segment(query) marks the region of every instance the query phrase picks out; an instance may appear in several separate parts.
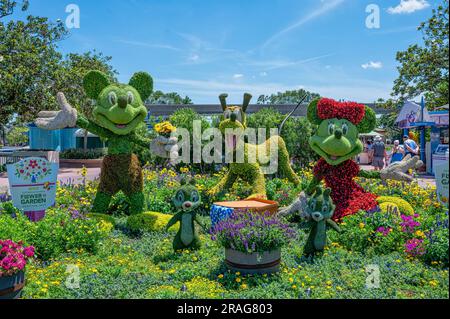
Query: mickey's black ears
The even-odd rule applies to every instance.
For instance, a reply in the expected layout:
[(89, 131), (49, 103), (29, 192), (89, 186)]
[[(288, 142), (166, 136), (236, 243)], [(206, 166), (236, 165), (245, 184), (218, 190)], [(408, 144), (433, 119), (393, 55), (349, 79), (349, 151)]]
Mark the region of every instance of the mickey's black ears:
[(330, 188), (326, 188), (324, 191), (323, 195), (325, 195), (323, 196), (327, 198), (330, 197), (331, 190)]

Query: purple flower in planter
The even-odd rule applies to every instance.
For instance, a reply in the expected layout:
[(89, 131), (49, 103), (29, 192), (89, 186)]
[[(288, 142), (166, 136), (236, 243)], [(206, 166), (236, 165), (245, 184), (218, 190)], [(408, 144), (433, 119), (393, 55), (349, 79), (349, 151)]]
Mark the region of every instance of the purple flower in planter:
[(261, 214), (244, 211), (237, 211), (227, 219), (219, 221), (212, 229), (212, 239), (218, 241), (226, 248), (230, 248), (238, 250), (242, 252), (257, 252), (270, 251), (279, 248), (290, 240), (296, 237), (296, 231), (276, 216), (271, 215), (268, 211)]

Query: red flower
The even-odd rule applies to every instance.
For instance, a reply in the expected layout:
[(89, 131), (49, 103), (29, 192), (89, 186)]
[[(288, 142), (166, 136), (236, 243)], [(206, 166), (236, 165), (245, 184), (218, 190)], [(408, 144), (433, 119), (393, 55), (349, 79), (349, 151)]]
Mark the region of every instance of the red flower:
[(361, 122), (365, 115), (365, 105), (354, 102), (339, 102), (332, 99), (323, 98), (318, 101), (317, 108), (319, 118), (324, 119), (336, 118), (341, 119), (346, 119), (356, 125)]
[(331, 189), (331, 197), (336, 207), (333, 217), (333, 219), (337, 221), (348, 215), (354, 214), (361, 210), (369, 210), (375, 207), (377, 204), (375, 195), (370, 193), (365, 192), (363, 188), (354, 181), (354, 178), (358, 175), (360, 168), (353, 160), (348, 160), (338, 165), (334, 166), (329, 164), (322, 158), (316, 164), (313, 172), (315, 177), (321, 180), (324, 179), (327, 187)]

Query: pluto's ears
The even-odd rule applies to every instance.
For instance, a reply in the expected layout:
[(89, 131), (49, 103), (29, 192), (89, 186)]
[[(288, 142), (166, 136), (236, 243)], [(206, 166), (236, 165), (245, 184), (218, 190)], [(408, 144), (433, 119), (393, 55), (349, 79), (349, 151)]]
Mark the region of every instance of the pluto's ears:
[(245, 93), (244, 96), (242, 108), (243, 112), (246, 112), (246, 110), (248, 106), (249, 105), (252, 98), (252, 95), (248, 93)]
[(224, 112), (227, 107), (226, 99), (228, 96), (228, 94), (224, 93), (219, 95), (219, 99), (223, 110)]

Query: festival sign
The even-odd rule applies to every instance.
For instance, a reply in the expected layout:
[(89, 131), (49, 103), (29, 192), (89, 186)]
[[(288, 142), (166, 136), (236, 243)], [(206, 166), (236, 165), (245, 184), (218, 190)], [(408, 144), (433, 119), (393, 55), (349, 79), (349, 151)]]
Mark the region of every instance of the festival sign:
[(58, 164), (50, 162), (47, 159), (38, 157), (28, 157), (16, 163), (7, 165), (7, 169), (10, 189), (14, 206), (24, 211), (27, 216), (33, 221), (37, 221), (41, 219), (45, 216), (45, 210), (55, 204), (57, 174), (58, 172)]
[(448, 205), (449, 191), (449, 169), (448, 162), (446, 163), (442, 163), (438, 165), (435, 166), (436, 188), (438, 199), (442, 204), (447, 205)]

